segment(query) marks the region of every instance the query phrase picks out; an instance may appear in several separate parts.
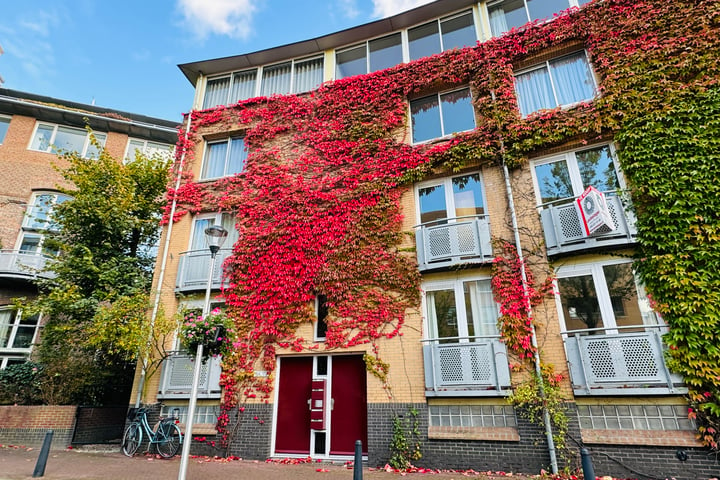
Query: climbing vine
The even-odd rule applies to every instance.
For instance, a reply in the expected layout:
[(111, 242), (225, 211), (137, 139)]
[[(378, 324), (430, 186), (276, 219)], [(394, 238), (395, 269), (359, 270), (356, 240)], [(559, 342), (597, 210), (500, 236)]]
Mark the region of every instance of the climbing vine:
[[(182, 187), (169, 193), (179, 203), (173, 222), (188, 212), (220, 209), (236, 214), (240, 237), (226, 266), (230, 287), (224, 292), (238, 335), (233, 354), (224, 359), (223, 383), (225, 390), (220, 427), (227, 425), (227, 412), (249, 397), (269, 395), (278, 347), (299, 351), (320, 347), (296, 334), (298, 327), (313, 320), (312, 302), (319, 293), (328, 299), (327, 350), (369, 344), (368, 366), (386, 379), (388, 365), (382, 361), (379, 340), (400, 336), (406, 311), (419, 306), (419, 276), (412, 256), (403, 251), (401, 195), (404, 186), (433, 172), (494, 164), (502, 157), (510, 167), (522, 167), (529, 155), (552, 148), (614, 138), (620, 142), (619, 156), (636, 206), (640, 246), (637, 267), (669, 326), (670, 367), (685, 376), (704, 443), (717, 449), (720, 408), (720, 351), (718, 347), (720, 274), (718, 196), (718, 94), (720, 3), (712, 1), (607, 0), (569, 11), (550, 22), (519, 29), (471, 48), (457, 49), (378, 72), (328, 83), (308, 95), (265, 97), (189, 114), (190, 130), (178, 143), (178, 158), (184, 158)], [(519, 116), (512, 71), (542, 61), (548, 49), (564, 52), (585, 49), (600, 86), (595, 101)], [(476, 129), (416, 147), (407, 144), (407, 98), (470, 84), (476, 114)], [(244, 173), (214, 182), (195, 182), (190, 174), (195, 152), (204, 135), (242, 131), (249, 152)], [(520, 355), (534, 355), (527, 343), (527, 320), (519, 303), (503, 311), (503, 337)], [(519, 299), (517, 279), (498, 270), (501, 298)], [(256, 369), (267, 372), (266, 376), (255, 375)]]

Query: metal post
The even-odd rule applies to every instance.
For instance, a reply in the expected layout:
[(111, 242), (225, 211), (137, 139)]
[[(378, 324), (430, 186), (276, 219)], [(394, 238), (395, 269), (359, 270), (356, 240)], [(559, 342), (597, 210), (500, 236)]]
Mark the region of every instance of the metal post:
[(45, 469), (52, 440), (54, 434), (53, 430), (48, 430), (46, 433), (40, 453), (34, 470), (32, 476), (33, 478), (40, 477), (44, 476)]
[(583, 472), (583, 476), (584, 480), (595, 480), (596, 478), (590, 454), (587, 448), (583, 447), (580, 449), (581, 459), (581, 464)]
[[(189, 456), (190, 446), (192, 439), (192, 428), (194, 419), (197, 400), (196, 400), (200, 376), (203, 352), (203, 344), (199, 342), (196, 353), (194, 371), (187, 416), (185, 433), (182, 451), (180, 468), (178, 476), (178, 480), (185, 480), (186, 476)], [(211, 248), (211, 259), (208, 274), (208, 280), (206, 290), (205, 301), (203, 311), (203, 318), (206, 318), (209, 313), (211, 288), (217, 250)]]
[(353, 470), (353, 480), (363, 480), (362, 465), (362, 444), (361, 440), (356, 440), (355, 445), (355, 452)]

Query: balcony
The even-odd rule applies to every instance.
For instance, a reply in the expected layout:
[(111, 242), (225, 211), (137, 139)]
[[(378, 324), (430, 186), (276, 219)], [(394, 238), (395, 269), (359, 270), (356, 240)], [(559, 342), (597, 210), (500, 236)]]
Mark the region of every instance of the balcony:
[(493, 258), (490, 235), (489, 221), (487, 215), (480, 215), (438, 220), (420, 225), (416, 231), (416, 242), (419, 270), (423, 271), (445, 267), (466, 264), (491, 262)]
[(651, 326), (585, 329), (565, 332), (564, 337), (565, 346), (573, 389), (575, 395), (662, 395), (687, 393), (680, 376), (669, 372), (664, 359), (664, 345), (662, 341), (662, 330), (665, 326)]
[[(194, 250), (180, 253), (178, 271), (175, 292), (180, 293), (203, 290), (207, 287), (208, 279), (208, 269), (211, 257), (210, 253), (208, 249)], [(232, 249), (222, 249), (217, 252), (215, 267), (212, 274), (212, 289), (217, 290), (221, 288), (223, 273), (223, 264), (226, 258), (232, 253)]]
[[(423, 351), (426, 393), (426, 397), (495, 396), (504, 396), (510, 393), (510, 374), (506, 349), (499, 336), (477, 337), (423, 340)], [(448, 341), (454, 343), (439, 343)]]
[(611, 217), (614, 223), (614, 229), (601, 229), (589, 236), (585, 233), (579, 211), (575, 201), (562, 204), (546, 204), (542, 206), (541, 219), (548, 256), (581, 251), (601, 247), (630, 245), (635, 243), (637, 232), (633, 215), (624, 208), (621, 197), (613, 193), (606, 193), (606, 199)]
[[(163, 362), (158, 395), (158, 399), (186, 399), (190, 397), (194, 371), (194, 357), (184, 352), (175, 352)], [(220, 399), (221, 391), (219, 384), (221, 369), (221, 359), (217, 357), (211, 357), (201, 367), (197, 398), (206, 399)]]
[(47, 256), (39, 253), (14, 250), (0, 250), (0, 277), (31, 280), (38, 278), (52, 278), (56, 275), (54, 273), (45, 271), (46, 264), (52, 257)]

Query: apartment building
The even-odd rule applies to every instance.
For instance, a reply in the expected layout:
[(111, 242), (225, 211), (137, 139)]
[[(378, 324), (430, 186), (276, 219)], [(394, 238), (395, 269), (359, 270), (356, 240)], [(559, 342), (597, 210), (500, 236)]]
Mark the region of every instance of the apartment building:
[[(700, 478), (717, 470), (717, 462), (696, 438), (696, 424), (688, 417), (687, 384), (668, 368), (663, 337), (669, 327), (655, 310), (633, 262), (639, 241), (632, 186), (623, 172), (623, 151), (615, 137), (630, 114), (639, 115), (629, 70), (640, 76), (660, 69), (661, 55), (635, 69), (636, 56), (676, 44), (691, 59), (706, 52), (687, 38), (712, 38), (718, 29), (702, 18), (717, 18), (717, 4), (697, 2), (704, 15), (686, 16), (658, 1), (505, 0), (501, 1), (442, 0), (351, 29), (267, 50), (179, 65), (196, 90), (177, 161), (178, 187), (171, 192), (173, 220), (166, 229), (155, 284), (166, 315), (202, 309), (209, 279), (212, 306), (225, 307), (243, 335), (232, 358), (211, 358), (201, 369), (193, 452), (231, 453), (245, 458), (290, 457), (349, 460), (359, 439), (369, 465), (383, 465), (391, 458), (393, 438), (408, 442), (413, 464), (442, 468), (524, 472), (579, 467), (579, 447), (589, 448), (599, 475)], [(550, 367), (567, 411), (568, 427), (563, 452), (553, 449), (553, 426), (532, 421), (508, 400), (536, 369)], [(161, 414), (177, 409), (185, 422), (192, 381), (192, 356), (179, 350), (146, 385), (143, 403), (160, 405)], [(528, 309), (512, 301), (550, 278), (553, 290), (530, 309), (534, 324), (516, 344), (511, 337), (528, 325), (522, 322), (504, 330), (497, 320)], [(522, 252), (525, 268), (512, 292), (493, 285), (499, 256), (513, 263), (512, 249)], [(230, 232), (211, 277), (203, 230), (216, 223)]]
[(86, 126), (90, 127), (99, 143), (116, 159), (133, 157), (137, 149), (146, 152), (173, 152), (177, 138), (177, 126), (176, 122), (7, 89), (0, 88), (0, 246), (0, 368), (27, 360), (42, 327), (42, 318), (25, 315), (15, 307), (15, 299), (32, 298), (37, 294), (35, 280), (51, 274), (43, 268), (54, 253), (42, 245), (46, 233), (54, 227), (50, 219), (54, 205), (68, 199), (57, 190), (59, 186), (67, 187), (56, 168), (64, 167), (57, 155), (58, 150), (72, 150), (90, 158), (98, 153), (90, 142)]

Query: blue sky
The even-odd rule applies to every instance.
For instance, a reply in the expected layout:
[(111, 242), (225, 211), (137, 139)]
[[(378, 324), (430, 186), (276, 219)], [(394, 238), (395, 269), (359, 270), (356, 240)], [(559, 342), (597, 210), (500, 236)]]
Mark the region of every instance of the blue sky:
[(178, 64), (251, 52), (327, 34), (407, 10), (432, 0), (127, 0), (122, 2), (111, 0), (3, 0), (0, 9), (0, 46), (4, 52), (0, 57), (0, 75), (4, 80), (3, 87), (72, 101), (96, 105), (180, 122), (182, 114), (189, 110), (193, 95), (193, 87), (177, 68)]

